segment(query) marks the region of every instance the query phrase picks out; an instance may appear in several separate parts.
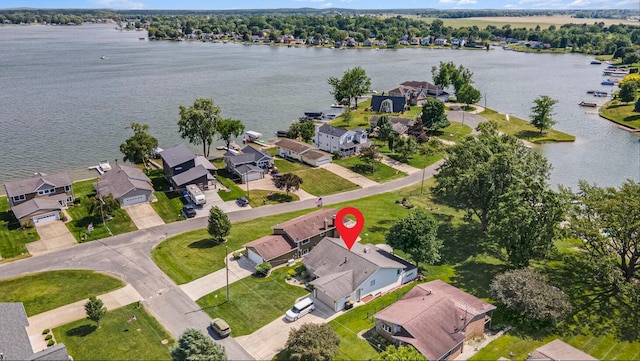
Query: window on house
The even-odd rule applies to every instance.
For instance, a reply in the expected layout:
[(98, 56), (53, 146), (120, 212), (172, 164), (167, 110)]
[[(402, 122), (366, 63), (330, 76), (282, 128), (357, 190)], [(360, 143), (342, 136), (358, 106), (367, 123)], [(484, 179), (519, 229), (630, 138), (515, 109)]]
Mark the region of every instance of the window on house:
[(65, 186), (65, 192), (69, 192), (71, 187), (69, 186)]
[(400, 269), (397, 270), (397, 275), (400, 275), (402, 272), (402, 270)]
[(381, 326), (381, 328), (385, 331), (389, 333), (391, 333), (391, 327), (388, 325), (383, 323)]
[(310, 241), (310, 239), (305, 239), (300, 243), (303, 245), (308, 244)]
[(370, 286), (374, 286), (375, 284), (375, 279), (374, 279), (370, 281)]
[(38, 191), (38, 194), (41, 195), (51, 194), (55, 193), (55, 190), (53, 189), (46, 189)]
[(324, 237), (326, 233), (325, 232), (321, 232), (320, 235), (320, 237)]
[(71, 196), (67, 197), (67, 202), (73, 202), (73, 198), (74, 197)]
[(302, 255), (306, 255), (309, 251), (309, 249), (303, 249), (301, 253)]
[(15, 196), (13, 197), (14, 201), (19, 201), (24, 200), (26, 199), (25, 195), (17, 195), (19, 196)]

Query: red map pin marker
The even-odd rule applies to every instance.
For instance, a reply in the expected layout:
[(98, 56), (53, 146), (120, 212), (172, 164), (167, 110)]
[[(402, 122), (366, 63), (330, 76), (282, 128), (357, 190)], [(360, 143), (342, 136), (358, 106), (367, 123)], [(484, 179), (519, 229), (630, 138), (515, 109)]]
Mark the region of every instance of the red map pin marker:
[[(354, 244), (363, 228), (364, 224), (364, 218), (361, 212), (357, 209), (353, 207), (346, 207), (338, 211), (336, 215), (336, 227), (348, 250), (350, 250)], [(342, 222), (347, 215), (351, 215), (355, 217), (357, 223), (352, 227), (348, 227)]]

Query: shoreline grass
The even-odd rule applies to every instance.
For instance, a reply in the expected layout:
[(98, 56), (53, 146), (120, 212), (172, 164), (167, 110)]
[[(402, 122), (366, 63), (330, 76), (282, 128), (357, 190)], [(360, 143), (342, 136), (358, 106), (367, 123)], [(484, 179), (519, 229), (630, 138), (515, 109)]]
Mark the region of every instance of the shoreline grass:
[(611, 100), (599, 108), (599, 115), (604, 118), (621, 126), (627, 129), (639, 131), (640, 129), (640, 113), (633, 112), (635, 101), (628, 103), (621, 103), (616, 100)]
[(506, 119), (506, 114), (499, 113), (496, 111), (488, 108), (478, 114), (488, 120), (493, 120), (497, 122), (500, 130), (504, 133), (516, 136), (518, 138), (537, 144), (541, 144), (547, 142), (575, 142), (575, 136), (552, 129), (546, 130), (543, 134), (529, 122), (513, 115), (509, 113), (509, 120)]

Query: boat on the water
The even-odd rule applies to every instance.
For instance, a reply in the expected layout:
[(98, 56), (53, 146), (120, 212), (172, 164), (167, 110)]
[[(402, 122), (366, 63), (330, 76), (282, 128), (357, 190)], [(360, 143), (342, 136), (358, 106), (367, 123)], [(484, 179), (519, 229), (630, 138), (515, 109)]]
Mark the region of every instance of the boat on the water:
[(277, 137), (289, 138), (289, 131), (287, 130), (279, 130), (275, 132)]
[(608, 80), (605, 80), (601, 82), (601, 85), (610, 86), (612, 86), (616, 84), (612, 81)]
[(248, 131), (244, 134), (246, 134), (246, 139), (249, 141), (254, 141), (262, 137), (262, 134), (258, 132), (254, 131)]
[(594, 60), (590, 62), (590, 64), (595, 65), (600, 65), (603, 63), (600, 61)]
[(586, 107), (597, 107), (597, 103), (593, 102), (588, 102), (582, 101), (578, 104), (581, 106)]
[(106, 172), (112, 169), (108, 161), (104, 160), (105, 161), (100, 161), (98, 165), (87, 167), (90, 169), (94, 169), (101, 175), (102, 175)]
[(593, 94), (597, 91), (594, 90), (587, 90), (587, 94)]
[(324, 114), (323, 112), (311, 111), (309, 112), (305, 112), (304, 115), (309, 118), (318, 118), (318, 119), (322, 118)]
[(608, 92), (602, 91), (598, 91), (600, 90), (593, 92), (594, 96), (599, 97), (607, 97), (609, 95)]

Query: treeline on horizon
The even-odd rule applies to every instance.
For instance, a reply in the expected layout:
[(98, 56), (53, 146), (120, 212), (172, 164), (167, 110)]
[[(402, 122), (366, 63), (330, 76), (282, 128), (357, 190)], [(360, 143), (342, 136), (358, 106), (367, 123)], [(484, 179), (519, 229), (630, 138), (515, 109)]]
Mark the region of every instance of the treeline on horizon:
[[(570, 49), (574, 52), (599, 55), (610, 54), (623, 59), (627, 56), (625, 63), (638, 63), (636, 48), (640, 46), (640, 25), (613, 24), (606, 27), (602, 21), (591, 24), (567, 24), (556, 26), (528, 28), (515, 23), (502, 26), (488, 25), (483, 29), (475, 25), (455, 27), (447, 26), (438, 18), (470, 16), (520, 16), (553, 15), (625, 17), (637, 16), (639, 12), (631, 10), (440, 10), (422, 10), (409, 16), (398, 14), (382, 16), (383, 10), (376, 10), (376, 16), (361, 10), (333, 9), (291, 9), (212, 11), (138, 10), (115, 11), (103, 10), (53, 10), (15, 9), (11, 10), (0, 10), (0, 22), (5, 23), (79, 24), (86, 22), (112, 20), (129, 29), (147, 30), (150, 39), (227, 39), (249, 41), (254, 37), (263, 38), (270, 42), (279, 42), (282, 36), (290, 36), (315, 44), (327, 44), (351, 38), (360, 44), (370, 38), (395, 46), (403, 39), (418, 37), (437, 37), (465, 39), (468, 44), (486, 44), (498, 40), (525, 41), (543, 43), (552, 49)], [(409, 13), (408, 9), (400, 10)]]

